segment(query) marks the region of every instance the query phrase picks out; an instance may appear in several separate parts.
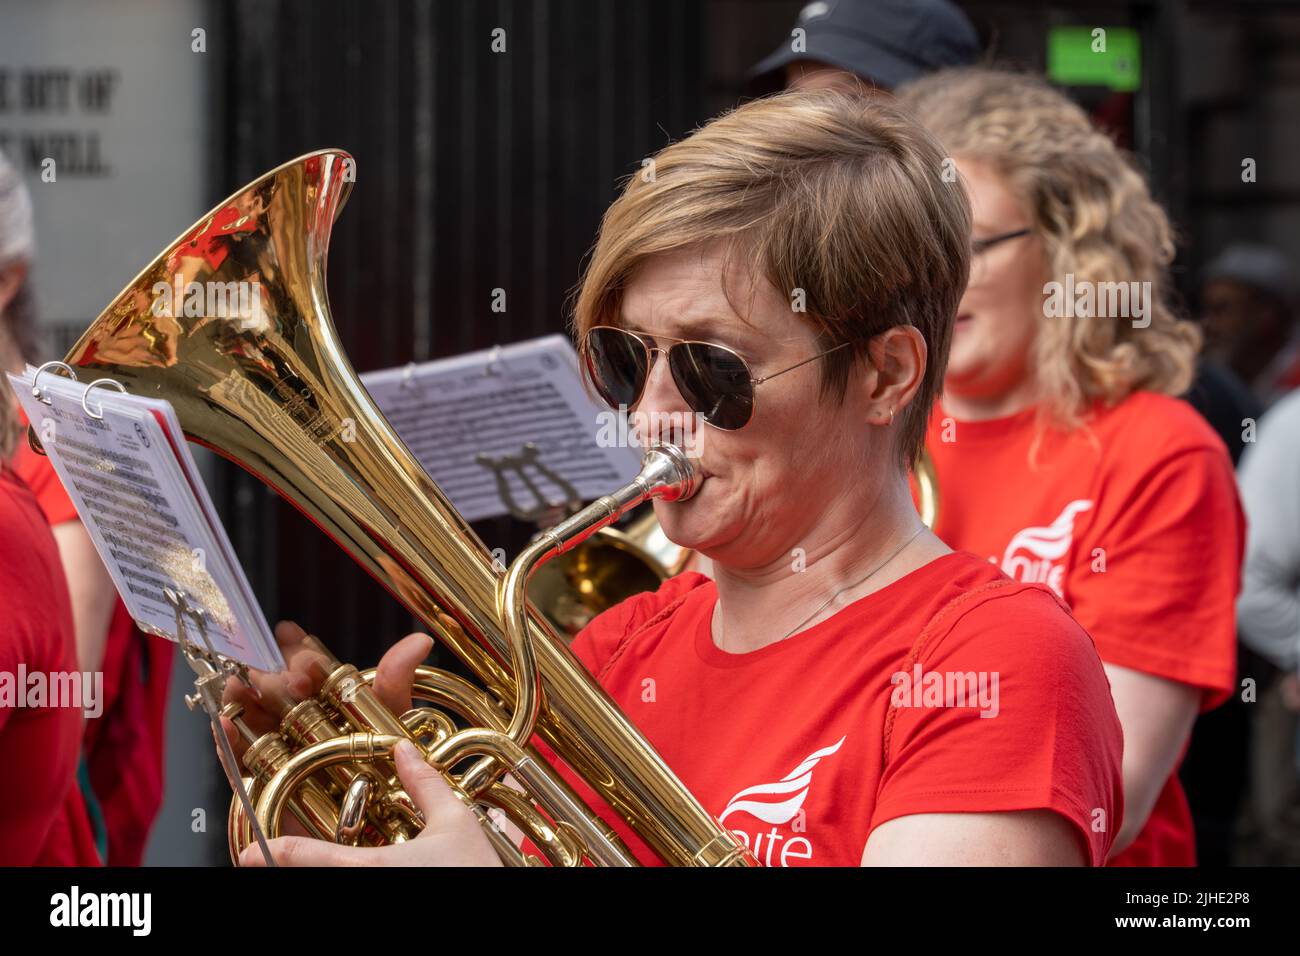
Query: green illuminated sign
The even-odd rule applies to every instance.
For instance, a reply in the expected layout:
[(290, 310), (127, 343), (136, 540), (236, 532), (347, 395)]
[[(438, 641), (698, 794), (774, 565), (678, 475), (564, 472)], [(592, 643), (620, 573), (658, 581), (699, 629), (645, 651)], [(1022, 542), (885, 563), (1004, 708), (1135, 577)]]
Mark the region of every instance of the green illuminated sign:
[(1136, 29), (1125, 27), (1060, 26), (1049, 29), (1047, 53), (1047, 76), (1055, 84), (1077, 86), (1103, 86), (1115, 91), (1132, 92), (1139, 88), (1141, 68), (1139, 35)]

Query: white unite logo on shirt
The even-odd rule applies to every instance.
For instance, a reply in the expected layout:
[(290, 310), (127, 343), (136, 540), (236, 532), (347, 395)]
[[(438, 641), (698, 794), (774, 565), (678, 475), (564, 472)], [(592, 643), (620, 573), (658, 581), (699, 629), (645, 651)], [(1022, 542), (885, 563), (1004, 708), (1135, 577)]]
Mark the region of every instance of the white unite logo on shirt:
[[(746, 814), (771, 828), (768, 832), (756, 831), (752, 833), (732, 826), (732, 830), (765, 866), (790, 866), (790, 860), (812, 860), (813, 845), (808, 835), (783, 835), (777, 828), (792, 824), (792, 832), (799, 829), (805, 818), (802, 809), (812, 782), (813, 769), (824, 758), (836, 753), (845, 741), (846, 735), (832, 745), (815, 751), (802, 760), (795, 768), (775, 783), (766, 783), (742, 789), (730, 799), (718, 819), (723, 825), (731, 814)], [(774, 852), (778, 862), (773, 863)]]
[(1047, 584), (1060, 597), (1064, 597), (1063, 588), (1066, 565), (1062, 560), (1069, 552), (1072, 544), (1075, 518), (1078, 514), (1093, 508), (1093, 501), (1080, 499), (1069, 503), (1050, 525), (1043, 527), (1028, 527), (1015, 534), (1005, 549), (1001, 563), (1001, 570), (1010, 577), (1021, 582)]

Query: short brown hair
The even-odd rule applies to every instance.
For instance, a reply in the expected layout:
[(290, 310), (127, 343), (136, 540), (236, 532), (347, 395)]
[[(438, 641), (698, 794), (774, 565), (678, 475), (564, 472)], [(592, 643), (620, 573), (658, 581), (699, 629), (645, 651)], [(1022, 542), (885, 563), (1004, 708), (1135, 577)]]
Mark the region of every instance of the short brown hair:
[(815, 330), (824, 348), (853, 343), (823, 360), (822, 395), (843, 398), (852, 366), (865, 357), (867, 340), (893, 327), (910, 324), (920, 331), (928, 347), (927, 368), (912, 404), (902, 413), (899, 449), (904, 464), (911, 464), (922, 448), (930, 408), (941, 387), (955, 313), (968, 279), (971, 211), (962, 184), (944, 180), (944, 154), (933, 137), (908, 116), (883, 100), (830, 89), (790, 92), (744, 104), (657, 153), (642, 173), (634, 174), (606, 213), (577, 295), (572, 324), (579, 338), (595, 324), (618, 324), (623, 291), (637, 267), (650, 256), (719, 241), (748, 258), (749, 271), (789, 297), (801, 288), (806, 312), (796, 314)]

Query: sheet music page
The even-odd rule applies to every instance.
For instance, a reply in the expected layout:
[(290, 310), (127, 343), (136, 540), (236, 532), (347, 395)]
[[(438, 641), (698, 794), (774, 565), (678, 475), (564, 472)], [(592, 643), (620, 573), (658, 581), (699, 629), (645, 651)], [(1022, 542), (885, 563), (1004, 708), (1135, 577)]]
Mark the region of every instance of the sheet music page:
[(235, 585), (239, 592), (251, 605), (252, 610), (258, 618), (264, 619), (250, 585), (208, 492), (197, 464), (191, 453), (181, 425), (172, 406), (167, 402), (156, 402), (155, 416), (162, 418), (163, 430), (171, 437), (173, 448), (179, 451), (177, 462), (203, 513), (204, 519), (213, 530), (217, 544), (222, 549), (225, 562), (237, 579)]
[[(9, 377), (29, 419), (133, 618), (145, 631), (174, 640), (175, 612), (162, 593), (167, 585), (183, 592), (192, 606), (204, 612), (208, 639), (216, 652), (264, 671), (281, 671), (285, 664), (241, 567), (231, 559), (233, 551), (201, 482), (193, 488), (185, 472), (198, 476), (192, 460), (184, 466), (177, 456), (191, 457), (182, 434), (168, 435), (154, 412), (169, 408), (165, 402), (129, 396), (101, 387), (89, 394), (89, 407), (102, 411), (102, 421), (88, 416), (81, 403), (86, 386), (54, 374), (44, 374), (39, 383), (48, 405), (31, 394), (31, 368), (23, 375)], [(202, 645), (189, 620), (191, 639)]]
[[(552, 335), (521, 343), (400, 368), (362, 374), (362, 383), (406, 445), (467, 521), (507, 514), (493, 473), (474, 460), (480, 452), (496, 457), (518, 454), (526, 441), (538, 445), (540, 462), (572, 484), (582, 499), (597, 498), (633, 478), (640, 467), (641, 450), (620, 441), (613, 413), (587, 394), (580, 379), (577, 354), (566, 336)], [(504, 473), (517, 502), (528, 508), (537, 501), (514, 471)], [(563, 502), (562, 490), (529, 467), (531, 480), (555, 503)]]

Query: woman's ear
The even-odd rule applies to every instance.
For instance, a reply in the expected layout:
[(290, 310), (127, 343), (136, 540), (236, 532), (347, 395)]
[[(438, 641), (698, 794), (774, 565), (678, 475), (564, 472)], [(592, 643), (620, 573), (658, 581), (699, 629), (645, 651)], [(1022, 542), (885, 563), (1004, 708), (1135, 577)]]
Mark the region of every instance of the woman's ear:
[(928, 358), (928, 349), (922, 332), (910, 325), (894, 326), (868, 341), (868, 354), (875, 371), (874, 386), (868, 395), (872, 405), (872, 420), (887, 425), (911, 402), (923, 379)]
[(28, 273), (28, 265), (25, 261), (19, 260), (0, 268), (0, 315), (5, 311), (21, 289)]

